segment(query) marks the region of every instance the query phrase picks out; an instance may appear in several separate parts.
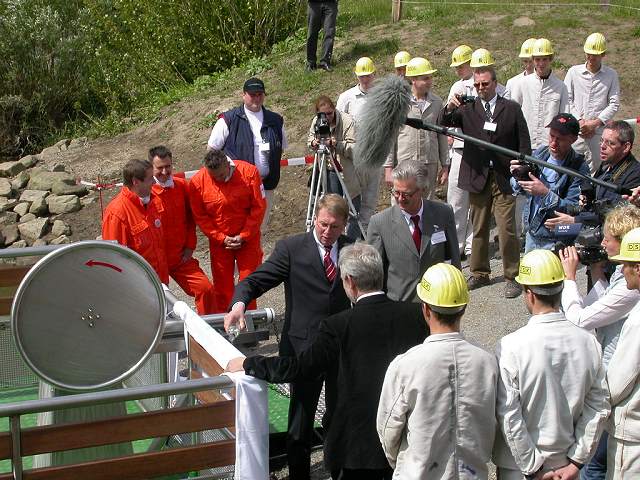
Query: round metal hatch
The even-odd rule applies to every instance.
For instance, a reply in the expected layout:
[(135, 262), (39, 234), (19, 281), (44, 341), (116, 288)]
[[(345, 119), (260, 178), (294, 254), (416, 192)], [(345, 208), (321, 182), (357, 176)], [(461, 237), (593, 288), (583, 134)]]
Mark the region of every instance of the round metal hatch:
[(99, 241), (84, 241), (65, 246), (49, 254), (34, 265), (20, 284), (12, 305), (11, 322), (16, 344), (26, 363), (45, 381), (63, 389), (81, 391), (98, 389), (118, 383), (136, 371), (153, 352), (162, 335), (165, 313), (165, 298), (161, 283), (150, 265), (134, 251), (114, 243)]

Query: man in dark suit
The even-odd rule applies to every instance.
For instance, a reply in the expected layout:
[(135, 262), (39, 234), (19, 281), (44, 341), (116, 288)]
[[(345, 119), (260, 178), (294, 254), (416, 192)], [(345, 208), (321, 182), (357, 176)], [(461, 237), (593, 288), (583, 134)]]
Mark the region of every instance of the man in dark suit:
[[(478, 146), (470, 142), (465, 142), (458, 181), (458, 187), (470, 192), (470, 210), (473, 227), (473, 237), (470, 264), (471, 276), (468, 280), (469, 289), (474, 289), (489, 284), (490, 267), (488, 254), (491, 212), (493, 212), (498, 229), (500, 251), (503, 261), (505, 284), (505, 297), (514, 298), (520, 294), (521, 288), (514, 280), (518, 272), (520, 247), (515, 225), (515, 201), (510, 184), (510, 158)], [(453, 96), (443, 111), (441, 119), (443, 125), (462, 128), (463, 133), (524, 154), (531, 154), (530, 138), (527, 125), (520, 107), (516, 102), (502, 98), (496, 94), (497, 83), (495, 69), (491, 66), (477, 68), (474, 73), (474, 86), (478, 93), (475, 102), (462, 105), (459, 96)]]
[(460, 255), (452, 207), (439, 201), (431, 201), (423, 198), (430, 183), (427, 165), (421, 162), (404, 161), (392, 170), (393, 187), (392, 192), (396, 200), (397, 204), (373, 216), (370, 221), (367, 233), (367, 242), (376, 248), (380, 253), (384, 262), (385, 278), (385, 289), (390, 299), (395, 300), (419, 302), (416, 291), (416, 286), (424, 272), (432, 265), (443, 262), (449, 262), (460, 269)]
[(383, 274), (382, 258), (373, 246), (361, 243), (345, 247), (340, 254), (339, 266), (344, 289), (354, 304), (353, 308), (334, 315), (321, 322), (318, 335), (313, 344), (298, 357), (241, 357), (230, 361), (227, 369), (233, 371), (244, 369), (247, 374), (273, 382), (294, 381), (327, 375), (325, 392), (327, 409), (323, 421), (326, 434), (324, 446), (324, 463), (334, 479), (390, 479), (392, 472), (387, 462), (376, 433), (376, 412), (385, 372), (390, 362), (397, 356), (423, 341), (428, 333), (426, 325), (416, 305), (406, 302), (393, 302), (382, 292)]
[[(350, 304), (339, 277), (338, 262), (338, 253), (351, 240), (343, 234), (348, 218), (348, 206), (341, 196), (334, 194), (326, 194), (318, 202), (313, 231), (286, 238), (276, 243), (274, 251), (266, 261), (236, 286), (229, 313), (224, 318), (226, 330), (234, 323), (244, 328), (244, 313), (246, 304), (284, 281), (285, 293), (285, 318), (279, 350), (280, 356), (297, 357), (310, 346), (317, 336), (320, 322), (327, 317), (349, 308)], [(288, 423), (287, 450), (290, 479), (310, 479), (310, 450), (313, 432), (314, 416), (323, 382), (315, 378), (310, 380), (292, 382)]]

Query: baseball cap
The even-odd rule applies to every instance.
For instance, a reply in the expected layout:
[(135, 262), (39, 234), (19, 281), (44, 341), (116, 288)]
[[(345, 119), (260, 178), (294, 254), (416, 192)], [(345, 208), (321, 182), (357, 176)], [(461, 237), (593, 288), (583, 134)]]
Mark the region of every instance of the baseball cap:
[(580, 126), (578, 121), (573, 115), (566, 113), (560, 113), (553, 118), (551, 122), (547, 126), (547, 128), (552, 128), (559, 131), (563, 134), (579, 135), (580, 130)]
[(264, 93), (265, 91), (264, 83), (259, 78), (252, 77), (245, 81), (243, 88), (243, 92), (260, 92)]

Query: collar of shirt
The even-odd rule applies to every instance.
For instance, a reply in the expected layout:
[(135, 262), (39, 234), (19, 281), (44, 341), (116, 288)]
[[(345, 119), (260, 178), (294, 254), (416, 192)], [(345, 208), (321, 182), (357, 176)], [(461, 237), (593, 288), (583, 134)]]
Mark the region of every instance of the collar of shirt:
[(265, 108), (263, 107), (257, 112), (252, 111), (250, 110), (245, 106), (243, 106), (244, 112), (247, 117), (253, 117), (257, 119), (262, 123), (264, 116), (263, 110)]
[(411, 99), (412, 103), (420, 109), (421, 113), (423, 113), (426, 107), (426, 104), (429, 99), (429, 92), (427, 92), (424, 99), (417, 99), (413, 94)]
[(172, 176), (169, 176), (168, 180), (166, 182), (162, 182), (157, 179), (158, 178), (154, 176), (154, 179), (156, 183), (164, 188), (172, 188), (176, 185), (175, 184)]
[(422, 218), (424, 203), (424, 201), (422, 201), (419, 211), (415, 214), (410, 214), (404, 210), (400, 208), (400, 210), (411, 231), (412, 232), (413, 232), (414, 226), (413, 222), (411, 219), (412, 216), (418, 215), (419, 217), (419, 224), (422, 225)]
[(558, 311), (544, 314), (534, 315), (529, 319), (528, 325), (532, 325), (536, 324), (557, 322), (562, 321), (566, 321), (566, 318), (563, 312)]
[(486, 110), (486, 104), (488, 103), (490, 107), (491, 112), (493, 113), (495, 109), (495, 107), (497, 100), (498, 96), (497, 94), (488, 102), (487, 102), (481, 99), (483, 108)]
[(229, 163), (230, 169), (229, 174), (224, 180), (225, 184), (226, 183), (231, 179), (236, 168), (236, 164), (235, 163), (231, 158), (227, 156), (227, 159)]
[(602, 72), (604, 66), (602, 63), (600, 69), (596, 72), (591, 72), (587, 67), (586, 62), (581, 66), (583, 67), (581, 73), (584, 74), (589, 74), (594, 76), (601, 72)]
[(147, 196), (145, 197), (139, 197), (141, 204), (146, 207), (150, 202), (151, 198), (151, 196)]
[(449, 333), (431, 334), (424, 340), (423, 344), (426, 344), (439, 341), (446, 341), (460, 339), (464, 339), (463, 333), (459, 332), (451, 332)]
[[(324, 256), (326, 251), (325, 247), (319, 240), (316, 233), (315, 228), (313, 228), (313, 236), (316, 242), (318, 250), (320, 255), (321, 261), (324, 261)], [(337, 268), (338, 262), (338, 243), (337, 241), (333, 243), (331, 249), (330, 256), (334, 264)]]
[(384, 291), (380, 291), (382, 290), (378, 291), (377, 291), (365, 293), (357, 297), (356, 302), (356, 303), (365, 298), (377, 295), (384, 295)]
[(356, 92), (356, 97), (362, 96), (366, 96), (367, 94), (367, 92), (362, 91), (360, 84), (356, 85), (356, 87), (357, 91)]

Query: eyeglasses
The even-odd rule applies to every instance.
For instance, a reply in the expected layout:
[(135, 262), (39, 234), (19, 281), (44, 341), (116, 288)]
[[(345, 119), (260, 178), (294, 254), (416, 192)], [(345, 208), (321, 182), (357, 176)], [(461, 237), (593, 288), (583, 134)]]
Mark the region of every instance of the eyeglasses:
[(473, 84), (473, 85), (477, 90), (480, 86), (485, 87), (489, 87), (487, 86), (491, 85), (492, 81), (485, 81), (483, 82), (478, 82)]
[(418, 191), (419, 190), (415, 190), (410, 192), (398, 191), (392, 188), (391, 193), (395, 198), (410, 198), (415, 195)]
[(604, 145), (610, 148), (613, 148), (619, 145), (623, 145), (625, 143), (629, 143), (627, 142), (620, 142), (603, 139), (600, 140), (600, 145)]

